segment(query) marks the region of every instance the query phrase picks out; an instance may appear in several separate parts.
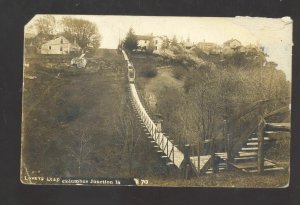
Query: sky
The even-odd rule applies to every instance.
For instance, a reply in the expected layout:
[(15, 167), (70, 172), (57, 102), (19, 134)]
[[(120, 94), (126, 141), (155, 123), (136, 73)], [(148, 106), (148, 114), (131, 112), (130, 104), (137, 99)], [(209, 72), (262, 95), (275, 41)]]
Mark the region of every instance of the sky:
[[(73, 17), (85, 19), (95, 23), (98, 26), (99, 32), (102, 36), (101, 48), (117, 48), (119, 40), (124, 38), (130, 27), (134, 29), (135, 33), (141, 35), (147, 35), (152, 33), (154, 35), (165, 35), (171, 38), (176, 35), (179, 40), (188, 38), (193, 42), (213, 42), (221, 45), (226, 41), (230, 39), (238, 39), (243, 45), (254, 44), (259, 44), (263, 46), (268, 56), (268, 60), (278, 63), (278, 68), (284, 71), (288, 80), (291, 80), (292, 43), (292, 21), (290, 17), (276, 18), (242, 17), (227, 18), (199, 17), (161, 17), (139, 16), (135, 16), (83, 15), (74, 15)], [(62, 15), (54, 15), (58, 21), (64, 16)], [(28, 24), (32, 23), (40, 15), (36, 15)]]

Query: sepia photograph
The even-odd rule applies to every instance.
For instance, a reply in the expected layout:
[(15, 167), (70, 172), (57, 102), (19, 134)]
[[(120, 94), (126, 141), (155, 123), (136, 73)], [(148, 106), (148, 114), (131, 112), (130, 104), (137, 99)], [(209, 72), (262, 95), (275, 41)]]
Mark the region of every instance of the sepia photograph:
[(22, 126), (20, 180), (23, 184), (54, 185), (195, 187), (285, 188), (289, 186), (290, 171), (292, 48), (293, 44), (292, 35), (293, 21), (290, 17), (274, 18), (250, 17), (200, 17), (146, 16), (82, 15), (49, 15), (37, 14), (24, 27), (22, 113)]

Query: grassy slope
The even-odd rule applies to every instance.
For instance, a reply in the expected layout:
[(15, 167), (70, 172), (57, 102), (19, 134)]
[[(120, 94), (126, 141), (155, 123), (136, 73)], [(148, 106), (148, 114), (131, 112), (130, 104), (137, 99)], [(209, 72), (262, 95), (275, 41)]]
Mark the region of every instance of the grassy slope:
[(78, 162), (74, 155), (78, 154), (80, 149), (80, 137), (84, 134), (89, 136), (85, 149), (89, 154), (82, 159), (81, 174), (87, 176), (115, 177), (113, 176), (124, 177), (134, 175), (140, 176), (162, 174), (161, 163), (157, 162), (158, 158), (153, 152), (145, 153), (145, 138), (139, 138), (134, 156), (133, 173), (129, 173), (125, 155), (122, 151), (125, 143), (115, 130), (113, 114), (119, 112), (122, 108), (121, 99), (127, 96), (126, 64), (121, 55), (115, 51), (105, 50), (100, 50), (93, 58), (92, 66), (100, 68), (98, 72), (89, 72), (72, 68), (60, 67), (52, 63), (51, 69), (44, 66), (43, 62), (29, 62), (31, 66), (25, 70), (25, 76), (37, 76), (36, 80), (25, 78), (23, 105), (24, 122), (23, 127), (23, 152), (24, 166), (30, 172), (35, 173), (39, 170), (41, 175), (62, 176), (75, 176), (80, 174), (77, 168)]

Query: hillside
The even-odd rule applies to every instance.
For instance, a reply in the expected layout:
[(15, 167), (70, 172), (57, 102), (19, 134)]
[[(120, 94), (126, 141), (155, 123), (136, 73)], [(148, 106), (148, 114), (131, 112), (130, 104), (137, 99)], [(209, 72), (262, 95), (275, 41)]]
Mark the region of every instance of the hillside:
[[(55, 56), (31, 57), (25, 60), (30, 64), (25, 70), (24, 75), (23, 116), (22, 172), (37, 174), (41, 176), (54, 176), (125, 177), (156, 175), (164, 175), (165, 169), (154, 153), (144, 152), (146, 139), (138, 126), (137, 120), (133, 117), (127, 93), (126, 64), (121, 55), (115, 50), (101, 50), (93, 56), (88, 56), (88, 62), (87, 69), (82, 70), (68, 66), (69, 58)], [(124, 129), (131, 130), (132, 134), (124, 133)], [(60, 58), (59, 62), (54, 58)]]
[[(290, 96), (290, 83), (286, 80), (283, 72), (277, 69), (275, 63), (267, 61), (264, 53), (260, 52), (244, 53), (237, 52), (231, 55), (211, 55), (204, 53), (199, 49), (186, 50), (178, 45), (178, 48), (169, 48), (178, 53), (170, 57), (162, 52), (162, 55), (133, 52), (130, 56), (138, 74), (137, 82), (136, 83), (142, 94), (145, 106), (155, 114), (159, 113), (164, 119), (162, 126), (164, 131), (174, 138), (178, 145), (183, 148), (184, 143), (196, 144), (200, 141), (215, 138), (219, 144), (219, 151), (224, 151), (223, 123), (224, 119), (230, 119), (257, 101), (269, 99), (274, 99), (268, 105), (261, 108), (266, 113), (285, 105), (280, 99), (284, 97)], [(232, 140), (239, 140), (242, 131), (245, 130), (254, 123), (253, 118), (258, 115), (261, 110), (256, 109), (235, 123), (229, 132), (232, 132)], [(151, 71), (155, 75), (151, 76), (147, 76), (147, 71)], [(209, 149), (203, 152), (209, 152)]]

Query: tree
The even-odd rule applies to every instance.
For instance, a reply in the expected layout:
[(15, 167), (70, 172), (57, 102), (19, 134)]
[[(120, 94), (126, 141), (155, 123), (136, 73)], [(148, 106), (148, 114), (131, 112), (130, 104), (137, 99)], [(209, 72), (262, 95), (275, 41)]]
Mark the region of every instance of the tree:
[(153, 52), (155, 49), (155, 45), (153, 39), (151, 39), (148, 45), (147, 52), (149, 53), (153, 53)]
[(177, 46), (178, 45), (178, 41), (176, 36), (174, 35), (171, 41), (170, 45), (173, 46)]
[(89, 156), (93, 147), (92, 143), (91, 142), (91, 136), (90, 136), (87, 134), (85, 129), (81, 134), (78, 135), (73, 133), (74, 139), (70, 145), (66, 147), (68, 152), (68, 155), (73, 159), (75, 163), (74, 164), (77, 170), (77, 175), (81, 176), (82, 172), (82, 168), (90, 164)]
[(34, 24), (35, 29), (36, 29), (38, 34), (49, 35), (54, 35), (55, 31), (56, 23), (56, 21), (54, 17), (50, 15), (46, 15), (36, 19), (36, 20)]
[(91, 22), (87, 20), (74, 18), (70, 17), (64, 17), (61, 22), (61, 23), (63, 27), (63, 33), (66, 38), (72, 41), (76, 41), (79, 46), (84, 50), (88, 49), (89, 48), (97, 49), (100, 45), (101, 41), (101, 35), (100, 35), (96, 24)]
[(94, 50), (98, 49), (100, 47), (101, 43), (101, 36), (98, 34), (93, 34), (95, 35), (91, 36), (90, 40), (92, 41), (90, 43)]
[(133, 28), (130, 28), (128, 32), (124, 41), (124, 47), (129, 50), (131, 51), (135, 49), (137, 49), (138, 44), (137, 41), (137, 37), (134, 32)]
[(163, 39), (163, 42), (161, 48), (164, 49), (168, 49), (170, 44), (170, 40), (168, 38), (164, 38), (166, 39)]

